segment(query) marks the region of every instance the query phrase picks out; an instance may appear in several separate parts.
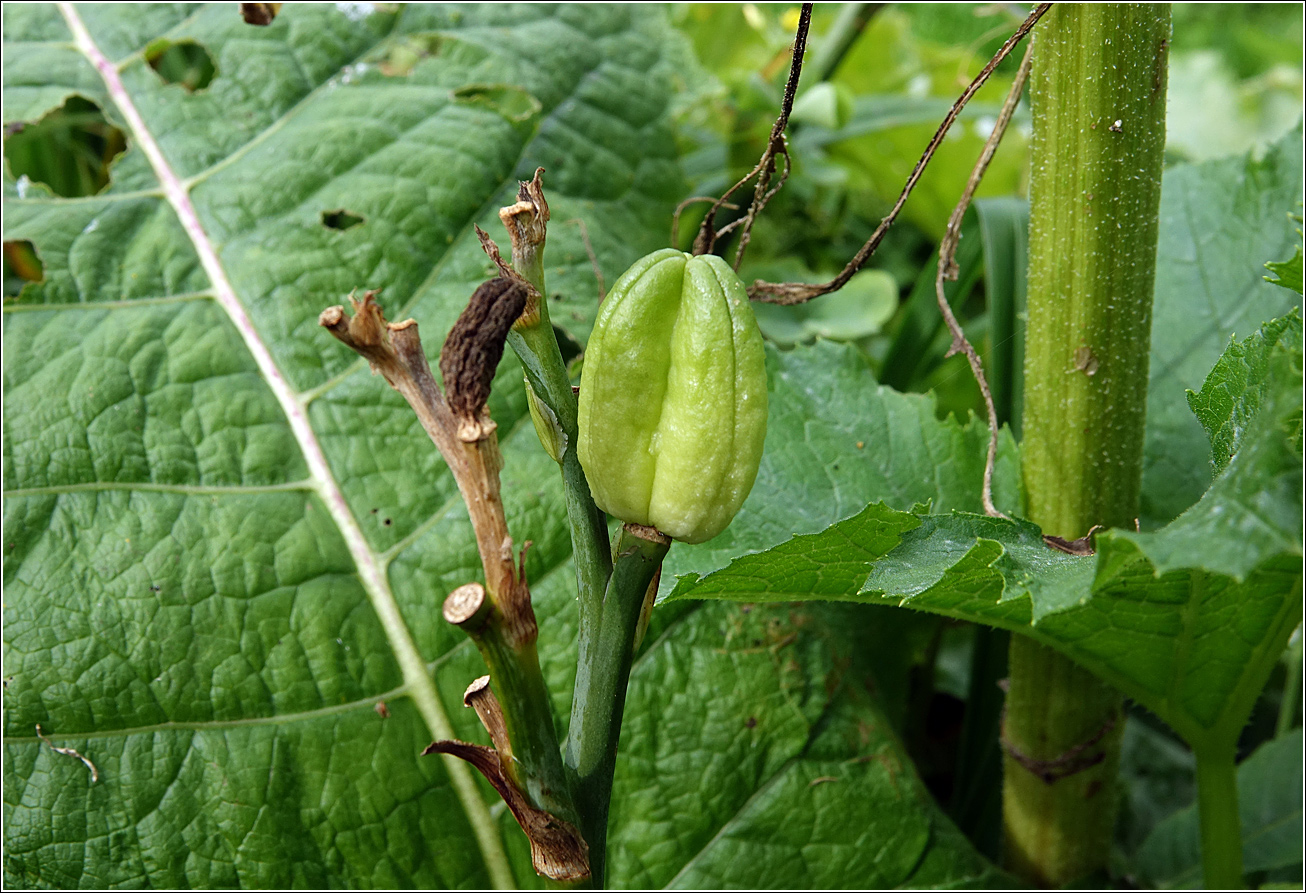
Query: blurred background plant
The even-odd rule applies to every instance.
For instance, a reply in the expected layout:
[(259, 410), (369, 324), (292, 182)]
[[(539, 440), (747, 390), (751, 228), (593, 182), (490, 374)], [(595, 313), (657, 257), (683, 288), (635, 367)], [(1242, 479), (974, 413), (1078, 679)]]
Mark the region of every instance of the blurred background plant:
[[(1016, 4), (905, 5), (856, 3), (815, 7), (802, 79), (790, 126), (793, 174), (757, 225), (740, 272), (745, 281), (825, 281), (837, 273), (868, 237), (888, 209), (950, 104), (1024, 17), (1026, 9)], [(1018, 57), (1004, 62), (951, 131), (869, 267), (841, 292), (795, 307), (759, 306), (758, 319), (767, 337), (783, 346), (819, 336), (857, 343), (870, 358), (880, 380), (901, 390), (936, 392), (940, 413), (981, 412), (980, 396), (961, 356), (944, 359), (949, 339), (933, 308), (933, 257), (943, 229), (1014, 76)], [(1179, 4), (1175, 6), (1168, 111), (1168, 162), (1195, 161), (1265, 148), (1298, 122), (1303, 96), (1301, 5)], [(674, 21), (691, 42), (708, 81), (691, 85), (681, 111), (685, 169), (695, 195), (717, 195), (750, 170), (760, 156), (780, 102), (798, 5), (690, 4), (676, 8)], [(1023, 105), (986, 176), (965, 228), (985, 243), (962, 252), (962, 277), (952, 296), (968, 335), (984, 355), (998, 394), (1018, 392), (1012, 373), (1020, 367), (1004, 341), (1017, 340), (1024, 259), (1022, 205), (1028, 160), (1029, 111)], [(707, 205), (686, 206), (678, 227), (679, 247), (687, 249)], [(1005, 317), (992, 320), (994, 298)], [(1018, 293), (989, 295), (998, 286)], [(720, 251), (733, 258), (733, 242)]]

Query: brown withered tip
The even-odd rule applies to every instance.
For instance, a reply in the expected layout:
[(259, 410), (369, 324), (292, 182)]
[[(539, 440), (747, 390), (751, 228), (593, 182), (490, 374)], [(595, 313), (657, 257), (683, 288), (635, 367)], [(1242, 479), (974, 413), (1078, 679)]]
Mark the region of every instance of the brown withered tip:
[(319, 316), (319, 324), (339, 340), (366, 358), (372, 366), (373, 370), (382, 372), (389, 380), (394, 370), (389, 368), (395, 358), (395, 352), (390, 343), (390, 331), (395, 328), (402, 329), (413, 323), (407, 321), (396, 326), (388, 325), (382, 312), (375, 299), (382, 289), (366, 289), (361, 300), (351, 292), (348, 297), (355, 314), (350, 318), (343, 306), (338, 305), (326, 308)]
[(484, 283), (476, 289), (467, 306), (451, 330), (441, 352), (439, 365), (444, 381), (447, 402), (454, 415), (462, 420), (478, 424), (481, 412), (489, 396), (492, 379), (502, 356), (507, 335), (527, 303), (527, 290), (522, 285), (504, 278), (495, 278)]
[(1083, 557), (1094, 555), (1095, 549), (1092, 538), (1097, 531), (1102, 529), (1102, 525), (1094, 525), (1084, 536), (1074, 540), (1069, 540), (1053, 535), (1043, 535), (1044, 543), (1050, 548), (1068, 554)]
[(491, 678), (488, 674), (479, 677), (470, 684), (465, 691), (463, 700), (465, 706), (472, 706), (477, 696), (483, 691), (490, 686)]
[(536, 807), (503, 770), (500, 754), (490, 747), (453, 740), (434, 741), (421, 754), (446, 754), (464, 760), (481, 772), (503, 799), (529, 839), (533, 869), (539, 874), (556, 881), (569, 882), (584, 880), (590, 876), (587, 844), (577, 828), (566, 821)]
[(283, 4), (279, 3), (240, 3), (240, 12), (243, 19), (247, 24), (259, 26), (266, 26), (272, 23)]
[(627, 531), (635, 536), (648, 541), (661, 544), (667, 544), (671, 543), (671, 538), (657, 529), (656, 527), (636, 524), (632, 522), (628, 522), (623, 525)]

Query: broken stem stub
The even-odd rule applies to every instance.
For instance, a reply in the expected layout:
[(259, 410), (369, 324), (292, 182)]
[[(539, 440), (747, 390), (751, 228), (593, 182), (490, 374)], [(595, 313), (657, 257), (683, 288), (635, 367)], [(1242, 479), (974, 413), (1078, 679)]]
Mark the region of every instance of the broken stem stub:
[(510, 780), (504, 771), (499, 753), (493, 748), (454, 740), (432, 742), (422, 754), (448, 754), (468, 762), (484, 776), (500, 795), (522, 828), (530, 843), (533, 866), (536, 872), (552, 880), (568, 882), (580, 881), (590, 877), (588, 847), (576, 826), (533, 806), (528, 799)]

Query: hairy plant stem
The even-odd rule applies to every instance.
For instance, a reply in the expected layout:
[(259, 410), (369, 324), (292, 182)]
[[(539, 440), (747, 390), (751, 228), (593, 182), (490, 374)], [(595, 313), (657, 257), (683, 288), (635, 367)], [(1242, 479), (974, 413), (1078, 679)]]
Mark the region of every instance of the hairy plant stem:
[(849, 2), (842, 5), (836, 18), (815, 49), (808, 67), (810, 82), (819, 83), (829, 79), (872, 19), (886, 5), (881, 3)]
[(582, 652), (576, 680), (565, 764), (575, 772), (575, 799), (581, 815), (581, 831), (590, 848), (591, 879), (596, 888), (604, 888), (606, 834), (613, 775), (636, 634), (645, 597), (672, 542), (653, 529), (626, 524), (618, 531), (613, 548), (614, 566), (589, 648)]
[(1237, 889), (1243, 886), (1243, 864), (1241, 828), (1236, 780), (1235, 747), (1210, 749), (1195, 749), (1196, 771), (1204, 886), (1208, 889)]
[[(1096, 525), (1133, 529), (1140, 485), (1162, 162), (1170, 11), (1167, 5), (1054, 5), (1037, 29), (1031, 83), (1033, 126), (1026, 359), (1022, 457), (1028, 516), (1051, 534), (1074, 540)], [(1123, 723), (1122, 696), (1067, 659), (1026, 638), (1017, 635), (1011, 640), (1009, 694), (1004, 727), (1004, 850), (1008, 866), (1030, 882), (1061, 885), (1106, 869), (1115, 813), (1114, 788)]]

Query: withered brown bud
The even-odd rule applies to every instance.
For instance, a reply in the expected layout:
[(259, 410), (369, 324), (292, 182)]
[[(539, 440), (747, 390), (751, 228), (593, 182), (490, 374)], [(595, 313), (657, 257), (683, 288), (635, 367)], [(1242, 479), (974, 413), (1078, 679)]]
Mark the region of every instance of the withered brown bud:
[(489, 397), (492, 379), (503, 352), (506, 338), (514, 322), (524, 310), (528, 292), (522, 285), (504, 278), (496, 278), (482, 284), (473, 294), (467, 307), (453, 326), (442, 349), (439, 364), (450, 409), (459, 418), (476, 420)]
[(241, 15), (245, 22), (252, 25), (265, 26), (271, 24), (280, 10), (282, 3), (240, 3), (240, 9)]

